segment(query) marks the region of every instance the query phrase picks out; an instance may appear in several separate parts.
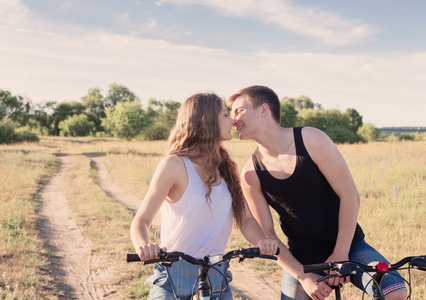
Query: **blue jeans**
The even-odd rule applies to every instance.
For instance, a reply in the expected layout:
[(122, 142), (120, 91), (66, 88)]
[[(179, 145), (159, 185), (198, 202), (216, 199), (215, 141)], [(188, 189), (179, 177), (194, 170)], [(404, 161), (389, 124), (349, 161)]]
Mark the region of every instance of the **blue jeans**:
[[(194, 285), (195, 285), (194, 291), (198, 292), (198, 270), (202, 267), (195, 265), (193, 265), (183, 260), (173, 263), (173, 267), (165, 267), (161, 264), (154, 265), (154, 275), (150, 276), (147, 281), (151, 284), (151, 289), (149, 299), (152, 300), (157, 299), (178, 300), (191, 299)], [(229, 264), (227, 261), (220, 266), (216, 267), (220, 272), (212, 268), (208, 271), (208, 277), (212, 285), (213, 299), (219, 299), (220, 291), (223, 290), (222, 294), (220, 299), (228, 300), (232, 300), (233, 298), (231, 290), (221, 273), (225, 275), (226, 278), (229, 282), (232, 281), (232, 273), (228, 270)]]
[[(389, 263), (380, 253), (370, 246), (365, 241), (361, 241), (351, 246), (349, 256), (349, 260), (356, 261), (367, 265), (372, 262), (383, 261)], [(281, 298), (282, 300), (293, 299), (307, 300), (311, 299), (305, 292), (302, 286), (295, 278), (285, 271), (284, 270), (283, 275)], [(381, 287), (384, 295), (396, 290), (402, 289), (406, 289), (404, 281), (397, 276), (400, 276), (398, 272), (393, 271), (384, 276), (382, 280)], [(366, 291), (371, 297), (373, 294), (371, 276), (367, 273), (357, 269), (356, 274), (351, 275), (351, 283), (363, 291)]]

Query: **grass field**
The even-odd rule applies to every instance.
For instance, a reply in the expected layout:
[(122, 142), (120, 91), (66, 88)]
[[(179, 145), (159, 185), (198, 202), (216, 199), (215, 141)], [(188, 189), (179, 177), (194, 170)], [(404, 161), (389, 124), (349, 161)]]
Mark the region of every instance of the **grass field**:
[[(0, 146), (0, 299), (56, 299), (61, 297), (56, 291), (56, 284), (50, 275), (48, 261), (49, 254), (38, 232), (40, 220), (37, 210), (40, 205), (39, 192), (50, 176), (58, 171), (60, 155), (68, 155), (71, 162), (70, 168), (64, 180), (66, 194), (73, 216), (87, 239), (91, 241), (92, 251), (98, 254), (115, 270), (108, 283), (116, 286), (118, 291), (114, 299), (144, 299), (150, 288), (144, 281), (150, 274), (151, 268), (144, 268), (139, 264), (124, 264), (124, 253), (133, 251), (129, 236), (129, 228), (133, 213), (108, 197), (98, 185), (97, 171), (90, 160), (90, 156), (102, 157), (106, 164), (112, 180), (128, 192), (142, 199), (147, 190), (153, 172), (166, 146), (166, 142), (126, 142), (104, 139), (73, 139), (42, 137), (38, 144), (28, 144)], [(346, 145), (338, 145), (350, 168), (361, 197), (361, 208), (358, 220), (365, 232), (369, 242), (393, 262), (405, 256), (425, 254), (426, 218), (426, 141), (413, 142), (377, 143)], [(233, 140), (225, 144), (241, 168), (256, 147), (255, 143)], [(426, 273), (413, 271), (413, 299), (426, 299)], [(266, 273), (272, 272), (278, 276), (280, 271), (276, 264), (252, 263), (254, 268)], [(248, 246), (238, 231), (234, 230), (228, 248)], [(345, 287), (344, 294), (345, 299), (361, 299), (361, 294), (350, 287)]]

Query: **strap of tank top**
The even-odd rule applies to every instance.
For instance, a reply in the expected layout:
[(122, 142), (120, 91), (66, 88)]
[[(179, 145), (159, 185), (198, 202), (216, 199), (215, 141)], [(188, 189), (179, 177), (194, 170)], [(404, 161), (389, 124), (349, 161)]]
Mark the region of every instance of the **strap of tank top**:
[(304, 145), (302, 135), (302, 128), (304, 127), (294, 127), (293, 129), (295, 145), (296, 149), (296, 155), (300, 156), (301, 155), (307, 155), (309, 156), (307, 151)]
[(187, 171), (188, 175), (188, 179), (192, 178), (196, 178), (199, 177), (192, 162), (188, 157), (182, 156), (183, 159), (186, 166)]
[(252, 160), (254, 168), (259, 178), (260, 174), (259, 173), (264, 167), (259, 157), (259, 152), (257, 147), (252, 155)]

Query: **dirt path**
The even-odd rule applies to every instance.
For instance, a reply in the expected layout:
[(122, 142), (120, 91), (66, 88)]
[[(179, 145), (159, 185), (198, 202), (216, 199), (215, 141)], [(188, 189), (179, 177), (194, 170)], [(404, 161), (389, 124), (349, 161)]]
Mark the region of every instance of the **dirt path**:
[[(233, 274), (233, 279), (231, 286), (238, 294), (243, 299), (253, 300), (276, 299), (280, 299), (280, 283), (273, 282), (270, 278), (261, 277), (257, 271), (250, 268), (244, 263), (240, 264), (234, 261), (231, 265), (230, 269)], [(106, 194), (120, 203), (132, 210), (136, 211), (140, 204), (141, 199), (128, 194), (121, 188), (111, 180), (108, 171), (102, 158), (98, 157), (91, 157), (90, 159), (95, 162), (100, 182), (101, 188), (105, 190)], [(156, 218), (152, 229), (159, 234), (159, 218)]]
[(63, 193), (63, 179), (69, 167), (70, 158), (65, 155), (61, 157), (61, 167), (58, 173), (52, 177), (42, 193), (42, 199), (43, 203), (39, 211), (40, 216), (42, 217), (41, 228), (41, 234), (49, 251), (50, 269), (54, 280), (59, 283), (59, 296), (66, 299), (102, 299), (115, 293), (114, 287), (101, 284), (109, 275), (110, 271), (103, 264), (102, 260), (96, 255), (91, 252), (91, 244), (89, 240), (85, 239), (80, 229), (73, 218), (71, 212), (68, 207), (68, 202)]

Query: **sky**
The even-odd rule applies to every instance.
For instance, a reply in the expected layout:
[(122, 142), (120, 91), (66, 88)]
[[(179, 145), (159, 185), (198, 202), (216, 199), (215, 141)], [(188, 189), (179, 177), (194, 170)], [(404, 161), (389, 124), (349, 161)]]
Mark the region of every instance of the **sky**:
[(183, 101), (195, 93), (213, 92), (225, 98), (250, 85), (264, 85), (273, 89), (280, 98), (306, 96), (326, 109), (337, 109), (343, 112), (348, 108), (355, 108), (363, 117), (364, 123), (371, 123), (377, 127), (394, 126), (426, 126), (426, 8), (426, 0), (364, 0), (352, 1), (330, 0), (156, 0), (0, 0), (0, 88), (29, 99), (35, 104), (50, 101), (79, 101), (92, 88), (100, 88), (103, 95), (107, 95), (110, 83), (124, 85), (138, 96), (146, 107), (149, 99)]

